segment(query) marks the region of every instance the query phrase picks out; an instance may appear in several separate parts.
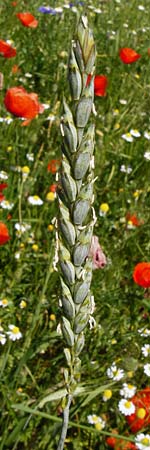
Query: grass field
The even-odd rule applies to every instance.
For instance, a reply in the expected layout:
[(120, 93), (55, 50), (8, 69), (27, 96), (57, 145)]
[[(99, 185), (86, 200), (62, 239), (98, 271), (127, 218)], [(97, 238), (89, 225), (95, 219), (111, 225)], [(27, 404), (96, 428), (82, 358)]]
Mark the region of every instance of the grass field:
[[(150, 182), (150, 29), (148, 0), (115, 0), (59, 2), (52, 0), (50, 5), (36, 0), (28, 2), (21, 0), (14, 2), (7, 0), (0, 5), (0, 192), (0, 344), (1, 427), (0, 450), (56, 450), (62, 419), (65, 359), (63, 350), (64, 344), (62, 337), (58, 332), (61, 312), (59, 307), (60, 285), (59, 273), (54, 266), (56, 241), (56, 220), (58, 209), (56, 190), (57, 177), (61, 161), (61, 142), (60, 123), (63, 95), (70, 101), (67, 73), (68, 52), (75, 28), (77, 12), (87, 14), (94, 36), (97, 52), (95, 74), (107, 77), (107, 88), (103, 95), (95, 95), (95, 114), (91, 117), (95, 124), (95, 198), (94, 205), (97, 218), (94, 233), (98, 238), (106, 259), (105, 268), (93, 270), (92, 291), (95, 300), (94, 327), (87, 326), (85, 334), (85, 345), (81, 354), (81, 380), (71, 406), (68, 433), (64, 448), (69, 450), (150, 449), (150, 292)], [(11, 87), (23, 87), (29, 93), (36, 93), (38, 97), (25, 97), (25, 101), (34, 101), (35, 113), (32, 117), (28, 114), (11, 113), (6, 94)], [(142, 262), (148, 262), (147, 285), (136, 283), (132, 277), (135, 266)], [(121, 48), (133, 49), (139, 56), (136, 61), (126, 64), (119, 56)], [(24, 26), (17, 13), (30, 12), (37, 21)], [(2, 41), (8, 42), (10, 49), (2, 49)], [(15, 55), (11, 56), (10, 48), (16, 49)]]

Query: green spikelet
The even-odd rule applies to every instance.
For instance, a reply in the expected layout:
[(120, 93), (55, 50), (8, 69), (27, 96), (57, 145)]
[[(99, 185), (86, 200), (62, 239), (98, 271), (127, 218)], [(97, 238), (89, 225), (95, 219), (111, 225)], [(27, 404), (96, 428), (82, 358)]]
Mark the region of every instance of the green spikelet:
[(62, 148), (62, 163), (59, 178), (59, 188), (58, 192), (59, 204), (58, 232), (59, 246), (59, 263), (61, 286), (61, 306), (62, 310), (61, 325), (62, 332), (67, 348), (65, 348), (65, 353), (70, 372), (70, 382), (67, 375), (67, 383), (70, 387), (71, 391), (80, 377), (80, 367), (81, 363), (79, 356), (84, 346), (84, 331), (89, 319), (91, 308), (91, 300), (90, 287), (92, 275), (92, 262), (88, 257), (91, 244), (93, 229), (93, 216), (92, 212), (93, 194), (93, 175), (94, 127), (89, 121), (94, 99), (94, 77), (92, 76), (90, 83), (87, 83), (88, 73), (93, 75), (96, 53), (95, 46), (92, 32), (89, 28), (87, 18), (82, 16), (79, 21), (77, 27), (74, 40), (72, 41), (68, 64), (68, 78), (72, 100), (72, 108), (64, 99), (63, 104), (63, 113), (61, 123), (61, 130), (63, 143)]

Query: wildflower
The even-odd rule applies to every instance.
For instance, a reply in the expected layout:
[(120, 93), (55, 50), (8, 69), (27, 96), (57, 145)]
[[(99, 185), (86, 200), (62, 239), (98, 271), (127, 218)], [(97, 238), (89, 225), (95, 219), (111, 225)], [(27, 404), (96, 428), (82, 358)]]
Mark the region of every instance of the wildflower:
[(6, 244), (10, 239), (9, 232), (7, 226), (2, 222), (0, 222), (0, 245)]
[(150, 344), (144, 344), (146, 345), (142, 346), (141, 350), (143, 355), (145, 356), (143, 357), (146, 357), (150, 355)]
[(2, 199), (1, 206), (3, 209), (11, 210), (13, 208), (14, 204), (15, 203), (9, 202), (9, 201), (4, 199), (3, 201)]
[(34, 160), (34, 154), (32, 153), (27, 153), (26, 156), (27, 160), (33, 162)]
[(94, 235), (92, 238), (91, 247), (90, 246), (89, 256), (91, 256), (93, 261), (93, 269), (103, 268), (107, 263), (106, 257), (102, 250), (102, 249), (98, 241), (98, 237)]
[(150, 131), (145, 131), (144, 133), (144, 137), (148, 140), (150, 140)]
[(132, 129), (131, 128), (130, 133), (133, 137), (140, 137), (141, 135), (141, 133), (136, 129)]
[(27, 231), (31, 228), (31, 225), (27, 224), (23, 222), (21, 223), (15, 223), (15, 224), (14, 226), (18, 233), (16, 234), (21, 235)]
[(3, 57), (8, 58), (15, 57), (16, 55), (16, 49), (14, 48), (8, 43), (2, 40), (0, 40), (0, 55), (5, 56)]
[(56, 15), (56, 13), (55, 9), (48, 6), (46, 7), (47, 6), (42, 6), (38, 8), (38, 11), (45, 14), (49, 14)]
[(51, 193), (52, 192), (55, 193), (57, 188), (57, 184), (52, 184), (49, 189)]
[(144, 9), (146, 8), (142, 5), (138, 5), (138, 9), (142, 11), (146, 10)]
[(125, 173), (129, 174), (133, 171), (132, 170), (131, 166), (125, 166), (123, 163), (120, 168), (120, 171)]
[(0, 342), (3, 346), (6, 342), (6, 336), (2, 333), (0, 333)]
[(123, 369), (117, 368), (116, 364), (114, 362), (111, 367), (107, 369), (107, 375), (108, 377), (113, 379), (114, 381), (118, 381), (124, 377), (124, 373)]
[(53, 192), (48, 192), (46, 196), (46, 200), (50, 202), (53, 202), (55, 199), (55, 193)]
[(56, 159), (54, 159), (50, 161), (47, 166), (47, 171), (52, 173), (55, 174), (57, 172), (60, 165), (60, 160)]
[(50, 314), (49, 318), (51, 321), (55, 321), (56, 319), (56, 318), (55, 314)]
[(19, 305), (21, 309), (22, 309), (26, 308), (27, 304), (26, 301), (22, 300), (21, 301)]
[(135, 405), (131, 402), (133, 401), (130, 401), (125, 398), (126, 399), (121, 399), (119, 402), (118, 407), (121, 412), (126, 416), (128, 416), (134, 413), (135, 411)]
[(124, 398), (129, 398), (133, 397), (133, 396), (135, 393), (137, 388), (135, 388), (137, 387), (131, 384), (123, 383), (122, 389), (120, 391), (120, 395), (126, 397)]
[(8, 335), (10, 339), (11, 340), (13, 341), (18, 340), (22, 337), (22, 333), (20, 331), (19, 327), (16, 326), (11, 324), (10, 326), (9, 324), (9, 330), (11, 330), (5, 333), (8, 334)]
[(25, 166), (21, 168), (22, 174), (24, 181), (28, 176), (28, 175), (30, 172), (30, 168), (27, 166)]
[(29, 93), (22, 87), (13, 87), (9, 89), (8, 89), (5, 96), (4, 101), (5, 106), (7, 110), (13, 114), (15, 116), (28, 119), (31, 119), (35, 118), (38, 114), (43, 112), (43, 106), (38, 101), (38, 95), (34, 93)]
[(39, 206), (43, 204), (43, 202), (41, 198), (37, 195), (33, 195), (35, 196), (29, 196), (28, 198), (28, 202), (33, 205), (38, 205)]
[[(108, 83), (108, 79), (107, 76), (103, 75), (96, 75), (94, 78), (94, 92), (96, 96), (106, 96), (106, 91)], [(87, 80), (87, 85), (89, 84), (92, 77), (91, 75), (88, 75)]]
[(110, 447), (115, 449), (118, 450), (135, 450), (138, 448), (131, 442), (126, 440), (120, 439), (116, 437), (108, 437), (107, 439), (106, 437), (106, 442)]
[(53, 224), (49, 224), (48, 227), (48, 231), (52, 232), (54, 229), (54, 225)]
[(112, 396), (112, 391), (110, 389), (106, 389), (103, 393), (103, 401), (105, 402), (109, 400)]
[(8, 184), (6, 183), (0, 183), (0, 192), (7, 188), (8, 186)]
[(142, 450), (150, 450), (150, 434), (147, 434), (141, 433), (137, 435), (135, 439), (135, 442), (137, 449)]
[(150, 330), (146, 328), (145, 329), (143, 328), (138, 330), (139, 334), (143, 337), (147, 337), (150, 336)]
[(123, 134), (121, 137), (128, 142), (133, 142), (133, 137), (130, 132)]
[(127, 100), (123, 99), (121, 99), (119, 100), (120, 104), (125, 105), (127, 104)]
[(148, 363), (144, 365), (144, 373), (148, 376), (150, 377), (150, 363)]
[(141, 262), (143, 263), (139, 263), (135, 266), (133, 274), (133, 278), (135, 282), (136, 283), (144, 288), (149, 288), (150, 286), (150, 263), (146, 262)]
[(6, 172), (4, 171), (0, 171), (0, 179), (7, 180), (8, 178), (8, 176)]
[(93, 424), (94, 424), (96, 429), (100, 431), (101, 430), (105, 427), (105, 421), (100, 417), (94, 414), (90, 415), (87, 417), (88, 421), (88, 423)]
[(124, 64), (130, 64), (137, 61), (141, 56), (140, 54), (139, 54), (134, 50), (130, 48), (121, 48), (119, 54), (119, 56), (121, 60)]
[(142, 192), (142, 190), (136, 190), (133, 194), (133, 195), (136, 201), (137, 200), (138, 200), (139, 197)]
[(106, 215), (109, 210), (109, 205), (106, 203), (102, 203), (99, 208), (99, 215), (102, 216), (106, 216)]
[(144, 418), (146, 414), (146, 410), (143, 408), (139, 408), (138, 410), (137, 408), (136, 414), (137, 418), (141, 419), (145, 419)]
[(145, 159), (150, 161), (150, 151), (148, 151), (144, 153), (144, 157)]
[(7, 298), (3, 298), (5, 299), (0, 300), (0, 306), (2, 306), (4, 308), (8, 306), (8, 302)]
[(37, 252), (39, 248), (37, 244), (33, 244), (32, 247), (33, 251)]
[(13, 65), (12, 69), (12, 73), (15, 74), (20, 72), (20, 69), (18, 65), (16, 64), (14, 65)]
[(138, 219), (136, 215), (137, 214), (133, 214), (127, 213), (126, 218), (129, 224), (129, 221), (134, 227), (138, 227), (138, 226), (142, 225), (143, 222)]
[[(132, 402), (135, 406), (135, 412), (128, 417), (127, 418), (128, 425), (129, 425), (132, 432), (135, 433), (150, 424), (150, 414), (149, 416), (150, 408), (150, 388), (148, 387), (138, 392), (131, 398)], [(138, 412), (140, 408), (144, 408), (145, 412), (143, 419), (138, 417)]]
[(17, 13), (16, 15), (22, 24), (23, 26), (32, 28), (36, 28), (38, 24), (38, 22), (32, 14), (28, 12), (23, 12), (25, 13)]

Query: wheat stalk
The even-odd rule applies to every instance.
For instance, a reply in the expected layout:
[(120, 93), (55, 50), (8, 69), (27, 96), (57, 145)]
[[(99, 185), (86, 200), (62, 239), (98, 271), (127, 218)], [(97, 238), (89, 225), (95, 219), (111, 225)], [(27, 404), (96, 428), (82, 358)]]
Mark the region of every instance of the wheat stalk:
[[(64, 418), (61, 437), (58, 446), (58, 450), (62, 450), (67, 432), (68, 421), (69, 417), (69, 409), (76, 384), (80, 379), (80, 371), (81, 361), (79, 357), (84, 345), (84, 330), (89, 320), (91, 309), (91, 298), (90, 287), (92, 276), (92, 261), (88, 256), (90, 248), (93, 231), (94, 216), (92, 203), (94, 198), (93, 194), (94, 174), (93, 170), (94, 132), (94, 124), (88, 124), (93, 105), (94, 95), (94, 79), (93, 74), (96, 54), (95, 45), (92, 32), (89, 28), (86, 16), (82, 16), (79, 20), (77, 26), (74, 40), (72, 41), (68, 64), (68, 77), (72, 100), (72, 107), (70, 108), (65, 99), (63, 102), (63, 114), (61, 122), (62, 146), (62, 162), (58, 185), (59, 216), (58, 219), (58, 247), (61, 289), (61, 305), (62, 309), (61, 326), (62, 333), (66, 344), (64, 351), (68, 367), (64, 371), (65, 381), (68, 391), (67, 405), (64, 409)], [(88, 74), (92, 74), (91, 80), (87, 84)]]

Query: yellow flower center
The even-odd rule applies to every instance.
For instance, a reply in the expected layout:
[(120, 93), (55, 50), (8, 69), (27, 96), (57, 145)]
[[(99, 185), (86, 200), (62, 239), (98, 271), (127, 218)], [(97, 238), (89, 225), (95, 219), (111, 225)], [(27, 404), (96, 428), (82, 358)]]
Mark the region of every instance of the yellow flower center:
[(4, 305), (7, 305), (8, 303), (8, 301), (5, 297), (2, 301), (3, 306)]
[(149, 445), (150, 443), (150, 439), (146, 437), (144, 437), (141, 441), (141, 443), (145, 445)]
[(22, 166), (22, 172), (26, 174), (28, 174), (30, 172), (30, 168), (28, 166), (24, 166), (23, 168)]
[(33, 198), (35, 200), (39, 200), (39, 196), (38, 195), (34, 195)]
[(128, 409), (130, 409), (131, 405), (132, 405), (130, 401), (126, 401), (125, 403), (125, 407)]
[(136, 413), (136, 415), (139, 419), (143, 419), (144, 418), (146, 414), (146, 410), (143, 408), (139, 408)]
[(55, 194), (53, 192), (49, 192), (46, 196), (46, 200), (50, 201), (50, 202), (54, 201), (55, 197)]
[(102, 203), (100, 206), (100, 210), (105, 213), (107, 213), (109, 209), (109, 205), (106, 203)]
[(112, 396), (112, 391), (108, 389), (104, 391), (104, 393), (103, 397), (106, 399), (110, 399)]
[(17, 334), (19, 331), (19, 327), (15, 326), (14, 326), (12, 330), (13, 334)]

